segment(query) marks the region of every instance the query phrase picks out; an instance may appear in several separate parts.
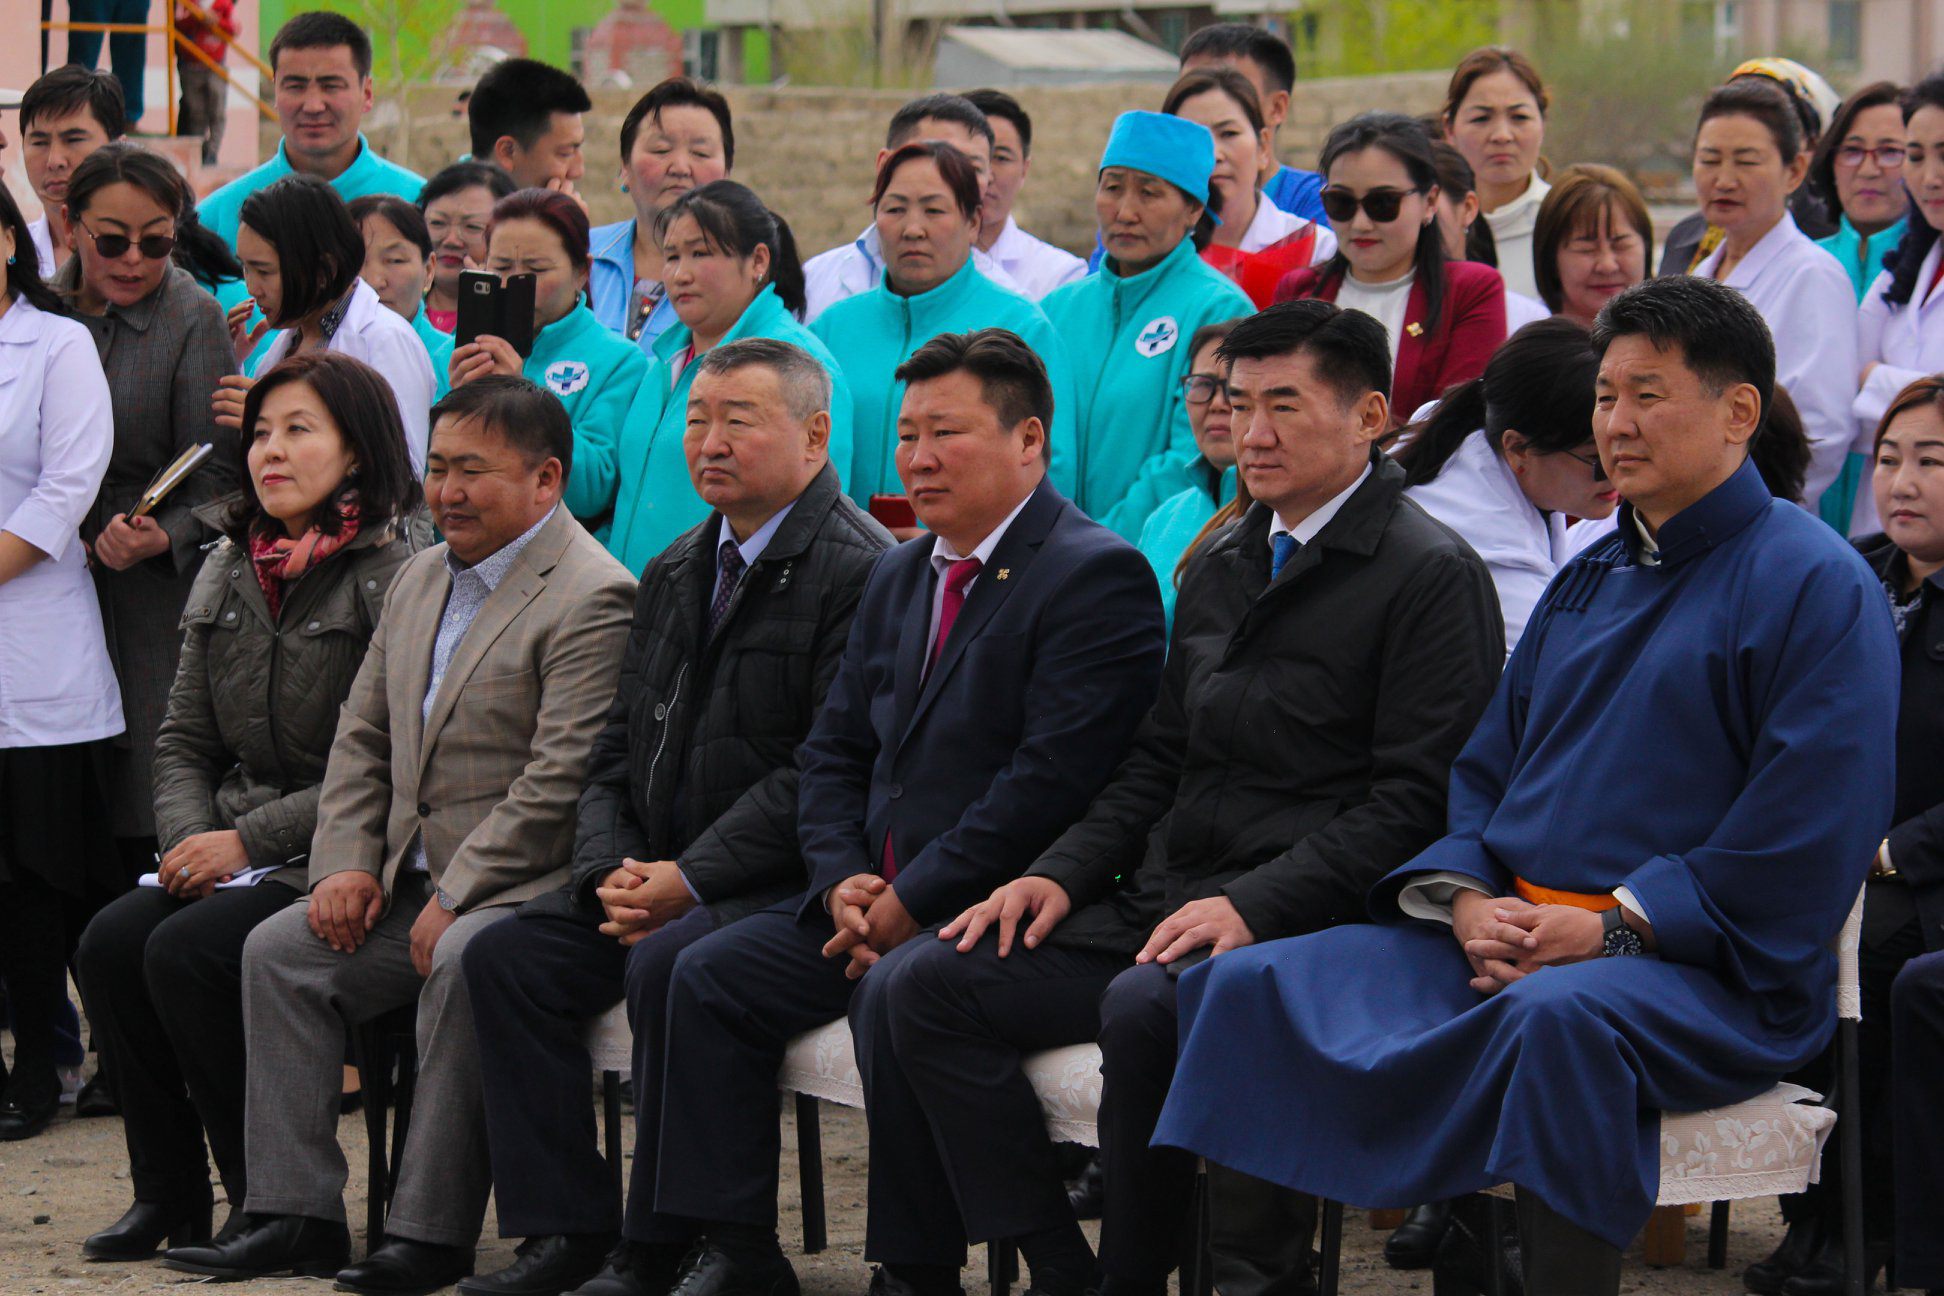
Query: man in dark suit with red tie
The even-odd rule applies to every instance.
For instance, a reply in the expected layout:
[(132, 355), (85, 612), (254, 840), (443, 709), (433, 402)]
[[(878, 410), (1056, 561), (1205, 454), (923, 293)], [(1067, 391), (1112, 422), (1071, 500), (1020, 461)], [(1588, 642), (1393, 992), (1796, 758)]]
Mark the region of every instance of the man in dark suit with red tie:
[[(699, 941), (678, 959), (669, 995), (654, 1245), (669, 1268), (699, 1239), (678, 1279), (683, 1296), (794, 1296), (798, 1283), (775, 1237), (779, 1137), (776, 1076), (789, 1039), (849, 1012), (867, 1098), (888, 1040), (874, 1028), (876, 990), (922, 930), (943, 923), (1014, 875), (1078, 817), (1118, 764), (1156, 690), (1165, 648), (1162, 616), (1153, 572), (1135, 550), (1086, 517), (1045, 480), (1052, 397), (1043, 363), (1015, 334), (992, 329), (933, 338), (903, 364), (897, 469), (927, 534), (885, 555), (866, 588), (824, 709), (800, 752), (799, 834), (811, 883), (806, 894)], [(872, 1148), (873, 1162), (898, 1157), (899, 1148)]]

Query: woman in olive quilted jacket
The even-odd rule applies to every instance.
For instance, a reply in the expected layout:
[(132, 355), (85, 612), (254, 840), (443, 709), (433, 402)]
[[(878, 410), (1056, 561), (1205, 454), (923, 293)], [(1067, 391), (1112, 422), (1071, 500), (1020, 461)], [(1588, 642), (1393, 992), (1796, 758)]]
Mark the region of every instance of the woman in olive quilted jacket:
[(212, 1208), (205, 1135), (236, 1218), (245, 1199), (243, 1125), (245, 1066), (240, 974), (243, 943), (256, 923), (302, 897), (321, 784), (339, 710), (365, 655), (392, 578), (409, 555), (408, 518), (419, 502), (391, 389), (374, 370), (339, 353), (309, 353), (286, 360), (262, 376), (245, 402), (238, 468), (246, 489), (198, 511), (222, 535), (201, 568), (184, 609), (181, 657), (153, 754), (159, 870), (101, 912), (83, 934), (76, 966), (95, 1038), (120, 1092), (135, 1201), (120, 1221), (83, 1244), (90, 1259), (146, 1258), (163, 1243), (196, 1244), (210, 1237)]

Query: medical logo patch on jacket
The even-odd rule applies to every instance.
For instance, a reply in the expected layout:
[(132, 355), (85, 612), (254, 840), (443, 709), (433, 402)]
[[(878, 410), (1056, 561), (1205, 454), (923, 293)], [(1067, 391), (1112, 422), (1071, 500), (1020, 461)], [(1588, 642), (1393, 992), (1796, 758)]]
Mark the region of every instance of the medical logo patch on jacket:
[(558, 395), (563, 396), (573, 394), (586, 387), (590, 378), (589, 366), (583, 362), (567, 360), (553, 363), (547, 367), (544, 375), (546, 386)]
[(1135, 350), (1143, 356), (1151, 358), (1170, 351), (1179, 339), (1180, 329), (1174, 316), (1161, 316), (1149, 322), (1141, 328), (1134, 341)]

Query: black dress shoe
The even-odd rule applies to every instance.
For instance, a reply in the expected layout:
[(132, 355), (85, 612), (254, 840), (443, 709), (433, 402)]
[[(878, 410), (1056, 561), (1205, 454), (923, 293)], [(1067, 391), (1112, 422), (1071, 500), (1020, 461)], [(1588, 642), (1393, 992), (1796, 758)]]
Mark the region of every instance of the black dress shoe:
[(1068, 1200), (1077, 1220), (1093, 1220), (1101, 1218), (1104, 1206), (1104, 1180), (1098, 1156), (1089, 1161), (1079, 1176), (1068, 1189)]
[(558, 1296), (584, 1283), (601, 1272), (615, 1241), (613, 1234), (571, 1234), (533, 1238), (520, 1245), (513, 1264), (493, 1274), (462, 1280), (457, 1287), (468, 1296)]
[[(1829, 1236), (1826, 1231), (1822, 1243), (1799, 1271), (1786, 1279), (1780, 1289), (1782, 1296), (1843, 1296), (1845, 1274), (1845, 1249), (1840, 1236)], [(1863, 1271), (1864, 1291), (1876, 1291), (1876, 1280), (1889, 1258), (1890, 1247), (1887, 1243), (1866, 1243)]]
[(778, 1247), (773, 1246), (765, 1250), (732, 1250), (706, 1238), (689, 1257), (670, 1292), (670, 1296), (799, 1296), (800, 1289), (793, 1269)]
[(1787, 1280), (1802, 1272), (1822, 1246), (1822, 1227), (1820, 1219), (1813, 1217), (1791, 1223), (1781, 1243), (1769, 1256), (1748, 1266), (1743, 1275), (1745, 1289), (1760, 1296), (1780, 1296)]
[[(928, 1287), (921, 1286), (910, 1281), (887, 1265), (874, 1266), (868, 1296), (956, 1296), (964, 1296), (963, 1289), (956, 1284), (938, 1284)], [(1036, 1289), (1028, 1288), (1023, 1296), (1046, 1296)]]
[(225, 1243), (171, 1248), (160, 1260), (164, 1268), (232, 1281), (278, 1276), (331, 1277), (349, 1260), (350, 1242), (347, 1226), (340, 1222), (302, 1216), (251, 1215), (246, 1225)]
[(1384, 1260), (1393, 1268), (1411, 1270), (1428, 1268), (1432, 1265), (1451, 1219), (1451, 1204), (1447, 1201), (1421, 1205), (1412, 1209), (1404, 1221), (1388, 1238), (1384, 1247)]
[(213, 1245), (223, 1245), (233, 1240), (243, 1231), (250, 1226), (250, 1216), (240, 1206), (230, 1205), (224, 1223), (211, 1240)]
[(37, 1136), (46, 1129), (61, 1108), (57, 1091), (46, 1103), (25, 1103), (12, 1097), (0, 1102), (0, 1141), (20, 1141)]
[(206, 1200), (186, 1204), (136, 1201), (114, 1225), (87, 1238), (83, 1244), (84, 1257), (96, 1261), (137, 1261), (152, 1257), (165, 1240), (172, 1246), (202, 1245), (210, 1240), (213, 1204)]
[(343, 1268), (337, 1275), (335, 1290), (379, 1296), (421, 1296), (453, 1286), (474, 1273), (474, 1247), (445, 1245), (389, 1236), (360, 1263)]
[(111, 1083), (99, 1069), (82, 1087), (77, 1095), (75, 1107), (75, 1116), (84, 1118), (116, 1116), (120, 1111)]
[(680, 1245), (639, 1243), (623, 1238), (610, 1251), (596, 1274), (571, 1291), (566, 1296), (666, 1296), (687, 1266)]

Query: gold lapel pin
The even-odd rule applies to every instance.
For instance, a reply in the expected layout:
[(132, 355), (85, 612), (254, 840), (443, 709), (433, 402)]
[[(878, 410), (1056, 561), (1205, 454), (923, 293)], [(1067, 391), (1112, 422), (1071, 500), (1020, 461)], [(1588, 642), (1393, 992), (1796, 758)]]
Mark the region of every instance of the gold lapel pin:
[(996, 579), (1003, 582), (1009, 578), (1010, 572), (1010, 568), (1000, 568), (996, 574)]
[(1413, 322), (1406, 325), (1406, 331), (1408, 335), (1414, 338), (1422, 337), (1424, 331), (1423, 326), (1419, 323)]

